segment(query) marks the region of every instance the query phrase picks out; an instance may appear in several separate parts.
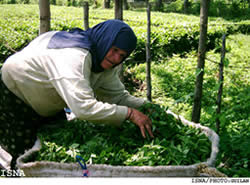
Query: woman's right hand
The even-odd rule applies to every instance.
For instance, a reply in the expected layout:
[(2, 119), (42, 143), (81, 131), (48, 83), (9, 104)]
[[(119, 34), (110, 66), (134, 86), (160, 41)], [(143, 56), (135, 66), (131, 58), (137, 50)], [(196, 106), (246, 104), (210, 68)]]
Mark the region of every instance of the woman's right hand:
[(135, 109), (131, 108), (129, 108), (128, 111), (128, 116), (127, 120), (128, 119), (140, 128), (141, 133), (144, 139), (145, 137), (146, 139), (146, 131), (148, 132), (151, 138), (154, 138), (152, 131), (152, 122), (149, 117), (144, 114), (141, 112)]

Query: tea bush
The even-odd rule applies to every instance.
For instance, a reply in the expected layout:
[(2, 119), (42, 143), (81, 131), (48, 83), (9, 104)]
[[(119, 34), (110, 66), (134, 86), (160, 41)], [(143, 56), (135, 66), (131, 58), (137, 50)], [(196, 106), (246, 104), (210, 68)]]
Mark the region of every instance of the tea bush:
[(76, 155), (81, 155), (88, 163), (99, 164), (121, 165), (132, 166), (140, 166), (145, 165), (149, 166), (166, 165), (189, 165), (205, 161), (209, 158), (211, 146), (210, 142), (206, 136), (198, 130), (184, 125), (180, 123), (172, 116), (166, 114), (166, 107), (162, 107), (156, 104), (144, 104), (139, 110), (143, 112), (151, 118), (153, 125), (154, 139), (143, 139), (137, 126), (128, 121), (124, 122), (121, 128), (116, 128), (108, 126), (93, 124), (86, 122), (69, 122), (61, 123), (60, 128), (52, 129), (45, 128), (40, 130), (39, 135), (42, 142), (42, 148), (37, 156), (37, 160), (47, 161), (45, 160), (60, 162), (74, 162)]

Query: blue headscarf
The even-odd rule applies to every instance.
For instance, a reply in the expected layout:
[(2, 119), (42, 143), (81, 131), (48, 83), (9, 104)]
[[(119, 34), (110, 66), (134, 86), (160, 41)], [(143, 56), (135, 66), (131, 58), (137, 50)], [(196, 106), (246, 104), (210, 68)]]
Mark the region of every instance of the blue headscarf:
[(47, 47), (52, 49), (61, 48), (70, 48), (77, 47), (86, 49), (90, 51), (92, 58), (92, 72), (101, 72), (104, 70), (101, 66), (101, 63), (109, 50), (113, 46), (115, 46), (126, 51), (128, 53), (127, 56), (129, 56), (136, 46), (137, 39), (133, 31), (127, 24), (122, 21), (118, 20), (109, 20), (98, 24), (92, 28), (85, 31), (81, 30), (80, 28), (76, 28), (68, 32), (64, 31), (60, 31), (55, 34), (51, 39)]

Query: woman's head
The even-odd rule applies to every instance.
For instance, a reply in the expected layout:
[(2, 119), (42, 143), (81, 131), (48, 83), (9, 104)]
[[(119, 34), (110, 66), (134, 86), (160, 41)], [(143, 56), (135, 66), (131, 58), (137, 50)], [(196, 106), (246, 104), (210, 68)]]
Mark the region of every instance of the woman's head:
[(118, 33), (113, 43), (113, 46), (117, 46), (116, 47), (123, 50), (127, 52), (127, 53), (129, 56), (136, 47), (137, 39), (132, 29), (127, 25), (127, 27), (123, 27)]
[(100, 71), (117, 65), (124, 61), (132, 52), (136, 47), (137, 39), (132, 29), (125, 23), (119, 20), (108, 20), (97, 25), (89, 30), (87, 31), (91, 34), (91, 39), (95, 44), (93, 49), (92, 54), (96, 57), (93, 63), (94, 70)]
[[(113, 67), (119, 64), (125, 60), (131, 53), (136, 47), (137, 39), (133, 31), (127, 24), (122, 21), (118, 20), (107, 20), (85, 31), (78, 28), (76, 28), (68, 32), (64, 31), (60, 31), (55, 34), (51, 39), (47, 47), (52, 49), (59, 48), (71, 48), (76, 47), (83, 48), (89, 50), (92, 56), (92, 72), (101, 72), (105, 69), (109, 69), (109, 63), (110, 61)], [(121, 59), (116, 58), (118, 57), (117, 53), (120, 55)], [(106, 62), (102, 65), (103, 60)]]

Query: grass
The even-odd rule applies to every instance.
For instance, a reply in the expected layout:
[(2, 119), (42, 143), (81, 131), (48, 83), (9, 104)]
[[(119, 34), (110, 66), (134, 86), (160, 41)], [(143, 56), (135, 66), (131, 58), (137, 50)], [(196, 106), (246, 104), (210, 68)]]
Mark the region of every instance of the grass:
[[(217, 162), (217, 168), (231, 177), (250, 177), (250, 158), (249, 160), (250, 152), (249, 148), (250, 140), (250, 125), (249, 112), (250, 108), (249, 104), (250, 96), (249, 72), (250, 64), (249, 60), (250, 56), (249, 46), (250, 40), (250, 36), (241, 34), (227, 36), (226, 45), (227, 50), (226, 57), (230, 63), (224, 68), (224, 78), (222, 104), (222, 109), (219, 118), (221, 123), (219, 135), (220, 137), (220, 151)], [(152, 66), (152, 96), (153, 102), (166, 105), (175, 112), (182, 115), (190, 120), (193, 100), (193, 96), (195, 77), (195, 72), (197, 59), (196, 52), (194, 51), (180, 57), (178, 54), (170, 58), (164, 59), (160, 62), (153, 61)], [(217, 117), (216, 112), (216, 101), (218, 89), (218, 64), (220, 60), (220, 53), (213, 50), (207, 53), (207, 57), (204, 80), (201, 118), (200, 123), (216, 130), (215, 118)], [(144, 89), (140, 90), (134, 91), (134, 95), (139, 96), (146, 97), (146, 73), (146, 64), (140, 64), (128, 69), (129, 73), (134, 74), (134, 79), (140, 80)]]

